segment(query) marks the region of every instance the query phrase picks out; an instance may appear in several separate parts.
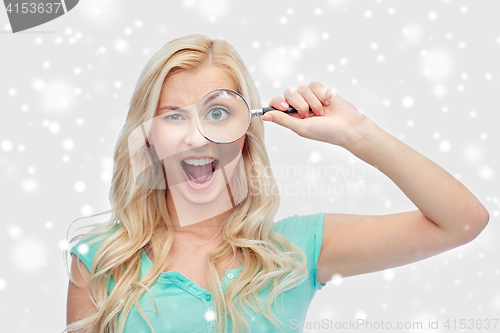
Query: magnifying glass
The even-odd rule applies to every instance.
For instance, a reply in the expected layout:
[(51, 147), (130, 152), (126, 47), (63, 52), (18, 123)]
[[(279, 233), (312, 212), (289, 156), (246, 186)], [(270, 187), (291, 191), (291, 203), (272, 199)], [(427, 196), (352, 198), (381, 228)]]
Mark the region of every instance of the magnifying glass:
[[(236, 141), (245, 134), (250, 124), (252, 117), (256, 116), (260, 116), (266, 113), (278, 109), (271, 107), (267, 107), (251, 110), (245, 99), (238, 93), (232, 90), (220, 88), (210, 91), (202, 97), (197, 105), (196, 110), (197, 114), (196, 119), (196, 125), (201, 134), (208, 140), (217, 143), (230, 143)], [(297, 113), (297, 109), (291, 107), (281, 112), (290, 113)]]

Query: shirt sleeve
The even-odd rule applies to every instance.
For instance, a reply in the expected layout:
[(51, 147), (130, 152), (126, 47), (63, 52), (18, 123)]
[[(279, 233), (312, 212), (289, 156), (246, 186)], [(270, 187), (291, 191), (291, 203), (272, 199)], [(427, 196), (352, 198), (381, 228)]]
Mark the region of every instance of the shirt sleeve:
[(317, 267), (320, 251), (322, 246), (324, 218), (326, 214), (324, 211), (319, 213), (301, 216), (297, 215), (291, 216), (279, 221), (274, 224), (273, 229), (282, 234), (293, 243), (301, 248), (306, 256), (307, 262), (307, 268), (312, 274), (313, 283), (316, 290), (320, 290), (327, 284), (322, 284), (317, 281)]
[[(91, 270), (92, 261), (97, 251), (104, 241), (106, 236), (117, 230), (119, 226), (118, 223), (111, 231), (107, 232), (102, 235), (90, 237), (85, 237), (79, 240), (77, 244), (70, 249), (70, 255), (75, 254), (77, 258), (81, 260), (90, 272)], [(102, 228), (102, 226), (98, 226), (90, 230), (90, 232), (94, 232)]]

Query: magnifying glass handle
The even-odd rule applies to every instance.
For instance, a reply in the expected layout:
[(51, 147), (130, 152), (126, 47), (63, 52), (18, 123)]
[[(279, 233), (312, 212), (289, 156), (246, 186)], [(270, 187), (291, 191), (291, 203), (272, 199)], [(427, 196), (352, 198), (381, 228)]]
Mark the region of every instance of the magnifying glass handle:
[[(264, 114), (270, 111), (282, 111), (272, 107), (265, 107), (263, 108), (262, 109), (262, 114)], [(286, 110), (281, 112), (288, 113), (295, 113), (298, 111), (295, 108), (291, 107), (290, 107)], [(309, 111), (312, 111), (311, 107), (310, 109), (309, 107)]]

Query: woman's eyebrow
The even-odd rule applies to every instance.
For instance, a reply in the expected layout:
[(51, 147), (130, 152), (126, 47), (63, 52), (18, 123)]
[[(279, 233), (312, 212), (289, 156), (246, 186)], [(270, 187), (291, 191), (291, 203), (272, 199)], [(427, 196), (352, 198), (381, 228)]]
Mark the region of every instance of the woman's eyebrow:
[(163, 106), (158, 109), (158, 111), (165, 109), (172, 110), (174, 110), (182, 112), (187, 112), (187, 111), (180, 107), (173, 106), (167, 105), (168, 106)]

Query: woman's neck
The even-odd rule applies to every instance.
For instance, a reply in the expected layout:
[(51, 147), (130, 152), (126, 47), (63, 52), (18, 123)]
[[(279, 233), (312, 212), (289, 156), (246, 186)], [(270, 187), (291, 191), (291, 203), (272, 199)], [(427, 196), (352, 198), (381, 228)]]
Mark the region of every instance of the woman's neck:
[(198, 239), (201, 241), (221, 237), (220, 233), (224, 224), (231, 214), (233, 209), (224, 212), (216, 216), (188, 225), (181, 225), (171, 194), (167, 187), (166, 198), (167, 208), (173, 228), (174, 233), (178, 233), (180, 235), (187, 235)]

